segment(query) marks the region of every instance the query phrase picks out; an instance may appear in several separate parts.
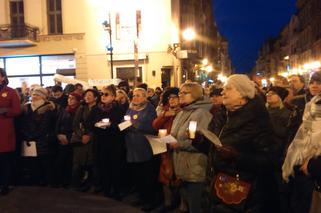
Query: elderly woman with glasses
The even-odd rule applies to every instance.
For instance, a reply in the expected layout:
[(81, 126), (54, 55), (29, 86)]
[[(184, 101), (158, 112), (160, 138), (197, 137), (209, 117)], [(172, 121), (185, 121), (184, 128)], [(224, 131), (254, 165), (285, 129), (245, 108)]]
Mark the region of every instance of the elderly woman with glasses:
[(207, 155), (199, 151), (192, 146), (192, 141), (186, 132), (189, 126), (190, 121), (197, 121), (197, 129), (207, 129), (209, 123), (212, 117), (211, 113), (209, 111), (212, 105), (211, 102), (204, 99), (202, 87), (197, 83), (184, 83), (180, 88), (179, 95), (179, 101), (182, 111), (177, 114), (173, 122), (171, 130), (171, 135), (177, 139), (177, 143), (171, 145), (174, 149), (173, 159), (174, 165), (174, 170), (177, 177), (182, 180), (181, 190), (182, 188), (182, 198), (187, 204), (190, 212), (201, 212), (201, 208), (202, 192), (205, 186), (206, 171), (207, 163)]
[[(206, 212), (277, 212), (278, 205), (277, 194), (277, 184), (274, 178), (275, 167), (277, 162), (277, 146), (274, 140), (271, 124), (267, 110), (261, 98), (257, 96), (254, 82), (249, 79), (246, 75), (236, 74), (229, 77), (223, 88), (222, 96), (225, 109), (215, 115), (208, 129), (215, 134), (221, 142), (222, 146), (213, 145), (210, 149), (210, 164), (208, 173), (209, 187), (210, 186), (208, 199), (209, 208)], [(200, 140), (194, 144), (201, 144)]]
[(159, 167), (158, 158), (153, 156), (153, 153), (150, 145), (144, 134), (155, 134), (156, 132), (151, 125), (156, 116), (156, 112), (154, 106), (147, 100), (147, 91), (142, 88), (135, 88), (133, 92), (133, 98), (129, 108), (127, 111), (126, 115), (130, 117), (132, 125), (127, 131), (126, 129), (125, 138), (127, 153), (127, 161), (129, 164), (137, 190), (140, 196), (140, 200), (139, 201), (145, 204), (142, 209), (145, 211), (150, 210), (155, 207), (156, 201), (155, 199), (157, 186), (157, 179)]

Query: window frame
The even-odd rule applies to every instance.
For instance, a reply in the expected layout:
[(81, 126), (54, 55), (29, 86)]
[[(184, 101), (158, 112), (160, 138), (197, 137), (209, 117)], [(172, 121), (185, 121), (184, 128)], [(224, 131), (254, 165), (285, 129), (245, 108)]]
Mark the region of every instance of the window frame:
[[(47, 0), (47, 17), (48, 31), (48, 35), (56, 35), (63, 34), (63, 30), (62, 11), (62, 0), (51, 0)], [(57, 9), (57, 2), (59, 1), (60, 6), (60, 10)], [(51, 3), (53, 4), (53, 9), (52, 11), (50, 7)], [(51, 23), (51, 17), (53, 17), (53, 23)], [(60, 25), (59, 27), (58, 20), (60, 20)]]

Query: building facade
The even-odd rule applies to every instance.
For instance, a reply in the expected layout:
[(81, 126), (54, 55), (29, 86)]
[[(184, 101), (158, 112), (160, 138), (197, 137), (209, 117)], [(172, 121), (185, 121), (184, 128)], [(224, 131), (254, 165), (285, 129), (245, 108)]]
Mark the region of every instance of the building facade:
[[(185, 44), (180, 33), (187, 25), (194, 28), (198, 35), (204, 35), (208, 30), (212, 33), (207, 35), (211, 43), (216, 38), (211, 36), (216, 31), (213, 24), (214, 20), (211, 10), (210, 0), (201, 0), (202, 10), (197, 9), (200, 1), (192, 0), (66, 0), (0, 0), (0, 17), (0, 67), (5, 67), (14, 87), (25, 80), (29, 84), (37, 83), (48, 86), (53, 84), (52, 76), (56, 73), (99, 84), (100, 80), (113, 78), (128, 79), (132, 84), (136, 81), (148, 83), (150, 87), (176, 85), (181, 83), (183, 79), (182, 64), (187, 63), (195, 63), (193, 54), (199, 58), (216, 53), (216, 46), (207, 45), (210, 42), (198, 41)], [(188, 50), (190, 54), (185, 57), (178, 57), (176, 53), (182, 54), (181, 50)], [(169, 48), (176, 46), (175, 55)]]
[(271, 76), (279, 74), (286, 76), (293, 74), (303, 74), (320, 69), (321, 55), (321, 0), (298, 0), (296, 4), (297, 8), (297, 12), (292, 16), (290, 21), (283, 29), (277, 38), (271, 39), (264, 43), (259, 53), (254, 72), (259, 73), (265, 76)]

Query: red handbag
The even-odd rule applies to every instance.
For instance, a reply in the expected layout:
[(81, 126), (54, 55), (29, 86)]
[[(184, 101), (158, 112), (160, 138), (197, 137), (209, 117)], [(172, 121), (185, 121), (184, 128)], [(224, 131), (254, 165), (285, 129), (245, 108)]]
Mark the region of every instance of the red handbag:
[(222, 200), (225, 204), (232, 205), (232, 204), (236, 205), (240, 204), (247, 199), (248, 196), (251, 188), (251, 184), (247, 182), (240, 180), (238, 175), (235, 177), (222, 173), (218, 173), (215, 180), (214, 185), (214, 191), (217, 197)]

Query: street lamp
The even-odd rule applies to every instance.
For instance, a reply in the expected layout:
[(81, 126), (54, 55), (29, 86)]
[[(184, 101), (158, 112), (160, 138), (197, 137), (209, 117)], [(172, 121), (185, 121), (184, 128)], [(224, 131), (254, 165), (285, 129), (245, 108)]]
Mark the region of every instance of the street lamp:
[(112, 37), (111, 21), (111, 17), (109, 12), (109, 18), (108, 22), (107, 20), (102, 23), (104, 27), (104, 30), (107, 31), (108, 31), (109, 35), (109, 46), (108, 44), (107, 49), (110, 53), (108, 54), (110, 54), (110, 58), (111, 72), (111, 77), (113, 80), (113, 54)]
[(183, 34), (182, 34), (184, 39), (188, 41), (194, 40), (196, 36), (196, 35), (195, 31), (191, 28), (187, 28), (189, 29), (185, 29), (183, 32)]

